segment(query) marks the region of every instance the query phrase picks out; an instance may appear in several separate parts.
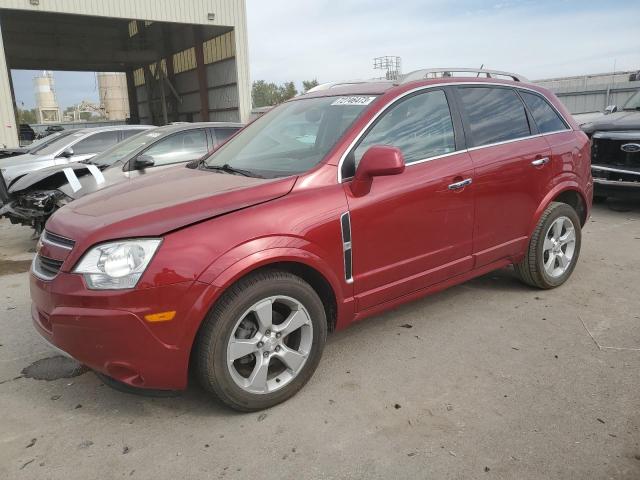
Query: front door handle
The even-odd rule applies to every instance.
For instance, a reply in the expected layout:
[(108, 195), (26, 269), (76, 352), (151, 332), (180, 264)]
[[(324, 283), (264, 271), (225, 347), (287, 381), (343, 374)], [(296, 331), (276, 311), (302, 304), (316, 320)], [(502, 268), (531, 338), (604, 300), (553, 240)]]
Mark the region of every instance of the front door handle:
[(531, 164), (531, 165), (536, 166), (542, 166), (548, 163), (550, 159), (548, 158), (550, 157), (543, 157), (545, 158), (540, 158), (532, 161)]
[(470, 185), (472, 182), (472, 178), (468, 178), (448, 185), (448, 189), (451, 190), (458, 190), (463, 188), (466, 186)]

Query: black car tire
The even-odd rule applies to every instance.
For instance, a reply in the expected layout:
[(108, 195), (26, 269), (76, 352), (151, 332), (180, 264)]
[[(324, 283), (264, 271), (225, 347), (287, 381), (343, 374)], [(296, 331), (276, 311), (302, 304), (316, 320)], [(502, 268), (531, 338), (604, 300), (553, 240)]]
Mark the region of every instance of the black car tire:
[[(269, 408), (286, 400), (299, 391), (307, 382), (313, 374), (321, 358), (327, 334), (327, 321), (323, 303), (313, 288), (301, 278), (288, 272), (277, 270), (268, 270), (252, 274), (240, 280), (230, 287), (217, 302), (203, 323), (196, 338), (194, 362), (197, 376), (204, 389), (212, 393), (225, 404), (235, 410), (247, 412)], [(237, 328), (237, 322), (250, 307), (263, 299), (278, 295), (291, 297), (303, 305), (310, 318), (312, 329), (310, 350), (300, 371), (284, 386), (270, 393), (252, 393), (241, 388), (234, 380), (227, 362), (227, 347), (231, 337)]]
[[(581, 244), (581, 223), (577, 213), (571, 206), (564, 203), (552, 202), (543, 213), (531, 237), (525, 258), (520, 262), (514, 265), (516, 274), (525, 284), (542, 289), (550, 289), (562, 285), (571, 275), (578, 261)], [(544, 269), (544, 244), (546, 235), (554, 221), (564, 216), (568, 218), (573, 225), (575, 233), (575, 249), (570, 264), (562, 275), (555, 277), (550, 276)]]

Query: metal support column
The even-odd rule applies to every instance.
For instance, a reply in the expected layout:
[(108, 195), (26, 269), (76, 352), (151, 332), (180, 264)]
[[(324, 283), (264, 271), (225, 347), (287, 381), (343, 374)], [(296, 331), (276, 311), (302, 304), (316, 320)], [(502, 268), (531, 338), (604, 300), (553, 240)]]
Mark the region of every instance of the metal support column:
[(204, 63), (203, 38), (201, 27), (197, 26), (193, 26), (193, 32), (194, 44), (199, 88), (200, 98), (200, 121), (209, 121), (209, 104), (207, 78), (206, 67)]
[(4, 100), (0, 102), (0, 147), (7, 147), (9, 148), (18, 147), (18, 131), (16, 121), (16, 113), (14, 110), (14, 102), (11, 91), (10, 70), (6, 62), (1, 27), (0, 28), (0, 98)]
[(133, 71), (131, 68), (126, 71), (127, 89), (129, 108), (130, 113), (129, 116), (129, 124), (139, 124), (140, 122), (138, 106), (137, 94), (137, 90), (135, 85)]

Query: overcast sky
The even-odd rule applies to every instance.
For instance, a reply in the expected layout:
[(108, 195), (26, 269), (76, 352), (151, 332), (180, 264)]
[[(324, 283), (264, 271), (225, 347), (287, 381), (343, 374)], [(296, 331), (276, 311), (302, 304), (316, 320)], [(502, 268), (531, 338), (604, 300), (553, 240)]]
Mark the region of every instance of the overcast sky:
[(482, 64), (491, 68), (517, 72), (531, 79), (612, 71), (615, 60), (618, 70), (640, 69), (640, 0), (606, 0), (602, 1), (580, 0), (464, 0), (460, 1), (440, 0), (320, 0), (297, 2), (286, 0), (247, 0), (248, 29), (252, 78), (275, 81), (300, 80), (317, 77), (320, 82), (378, 76), (371, 66), (373, 57), (387, 55), (402, 56), (404, 73), (420, 68), (454, 66), (461, 67), (478, 67)]
[[(489, 68), (514, 71), (532, 79), (593, 73), (610, 72), (616, 63), (616, 70), (640, 70), (640, 2), (636, 0), (496, 0), (492, 1), (472, 0), (453, 1), (447, 0), (315, 0), (311, 1), (273, 0), (247, 0), (251, 80), (283, 81), (294, 80), (299, 87), (302, 80), (316, 78), (321, 82), (382, 76), (372, 69), (373, 57), (387, 55), (401, 56), (404, 73), (419, 68), (451, 66), (478, 67), (482, 64)], [(59, 103), (64, 107), (83, 100), (98, 101), (95, 74), (56, 72), (55, 76)], [(16, 71), (13, 78), (17, 101), (28, 109), (34, 106), (32, 79), (35, 71)]]

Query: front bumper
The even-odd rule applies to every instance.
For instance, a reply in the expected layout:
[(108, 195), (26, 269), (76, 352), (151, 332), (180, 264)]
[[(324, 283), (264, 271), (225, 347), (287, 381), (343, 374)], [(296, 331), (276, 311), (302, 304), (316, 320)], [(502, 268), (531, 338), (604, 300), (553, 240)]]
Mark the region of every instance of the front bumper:
[[(31, 274), (30, 285), (32, 303), (32, 318), (36, 330), (51, 344), (87, 366), (133, 387), (169, 390), (178, 390), (186, 388), (190, 352), (193, 339), (194, 323), (199, 324), (206, 312), (199, 309), (199, 300), (209, 285), (198, 282), (184, 282), (150, 288), (115, 291), (88, 291), (80, 274), (60, 273), (51, 281), (43, 281)], [(176, 310), (176, 317), (171, 321), (154, 324), (144, 321), (145, 314)]]
[(608, 197), (627, 198), (632, 199), (640, 197), (640, 172), (635, 169), (624, 169), (602, 165), (592, 165), (592, 173), (594, 184), (594, 196)]

